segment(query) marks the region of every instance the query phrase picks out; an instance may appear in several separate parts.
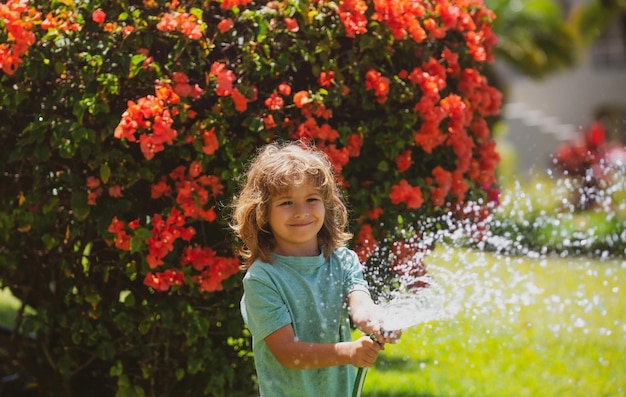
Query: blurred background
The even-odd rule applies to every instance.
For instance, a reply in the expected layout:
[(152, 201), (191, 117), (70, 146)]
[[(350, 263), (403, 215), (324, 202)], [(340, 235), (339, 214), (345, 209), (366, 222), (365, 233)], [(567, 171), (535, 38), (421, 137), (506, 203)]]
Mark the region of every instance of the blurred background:
[(500, 139), (501, 153), (511, 172), (515, 171), (523, 178), (546, 169), (551, 163), (551, 156), (564, 143), (579, 140), (583, 132), (595, 121), (601, 122), (605, 129), (607, 141), (626, 143), (626, 2), (617, 0), (556, 0), (550, 1), (488, 0), (487, 4), (496, 12), (497, 20), (494, 28), (499, 37), (494, 72), (504, 93)]

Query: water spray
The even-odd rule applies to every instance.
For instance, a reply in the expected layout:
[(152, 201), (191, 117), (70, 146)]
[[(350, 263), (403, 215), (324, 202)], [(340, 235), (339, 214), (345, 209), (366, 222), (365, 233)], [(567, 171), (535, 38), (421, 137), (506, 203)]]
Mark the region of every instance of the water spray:
[[(401, 330), (405, 330), (414, 326), (436, 319), (443, 317), (444, 313), (443, 308), (444, 296), (441, 288), (429, 275), (428, 278), (428, 287), (422, 288), (412, 291), (396, 292), (393, 297), (386, 302), (381, 304), (381, 312), (384, 313), (383, 318), (383, 325), (381, 328), (381, 332), (385, 337), (390, 336)], [(357, 374), (353, 391), (352, 397), (360, 397), (362, 392), (368, 368), (361, 367), (357, 369)], [(372, 333), (368, 336), (377, 343), (381, 344)]]

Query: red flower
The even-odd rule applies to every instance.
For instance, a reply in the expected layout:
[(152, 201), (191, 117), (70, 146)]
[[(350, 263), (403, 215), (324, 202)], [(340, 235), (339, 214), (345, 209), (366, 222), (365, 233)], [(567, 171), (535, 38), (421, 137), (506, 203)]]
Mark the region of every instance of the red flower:
[(88, 176), (86, 180), (86, 186), (90, 189), (94, 189), (99, 187), (101, 183), (99, 179), (95, 177), (91, 176)]
[(299, 31), (299, 26), (297, 20), (294, 18), (285, 17), (284, 19), (286, 26), (287, 30), (294, 33)]
[(163, 292), (169, 290), (170, 286), (181, 285), (184, 283), (184, 274), (176, 269), (168, 269), (163, 272), (159, 273), (155, 273), (149, 272), (144, 279), (144, 285), (151, 287), (158, 291)]
[(446, 197), (447, 196), (452, 184), (452, 174), (441, 167), (438, 166), (433, 169), (432, 174), (437, 182), (438, 186), (431, 189), (431, 198), (436, 206), (444, 206)]
[(212, 155), (216, 152), (219, 147), (219, 143), (218, 142), (217, 137), (214, 131), (214, 127), (213, 129), (203, 132), (203, 139), (204, 141), (202, 149), (203, 153), (208, 155)]
[(406, 150), (406, 151), (400, 154), (396, 157), (395, 162), (399, 172), (403, 172), (410, 168), (413, 163), (414, 165), (414, 163), (411, 158), (412, 152), (411, 150)]
[(233, 88), (233, 83), (236, 79), (235, 73), (228, 69), (227, 70), (225, 64), (218, 62), (214, 62), (211, 66), (210, 75), (216, 77), (217, 88), (216, 89), (216, 94), (219, 96), (226, 96), (231, 95)]
[(156, 199), (163, 196), (168, 196), (171, 194), (171, 190), (170, 186), (163, 180), (161, 180), (155, 184), (151, 186), (151, 197), (152, 199)]
[(325, 71), (321, 72), (318, 80), (321, 86), (324, 87), (329, 87), (334, 81), (335, 74), (332, 70), (327, 72)]
[(378, 102), (382, 103), (386, 102), (389, 89), (389, 79), (381, 75), (381, 73), (371, 68), (366, 74), (366, 80), (365, 84), (366, 90), (373, 90)]
[(118, 197), (123, 197), (123, 195), (121, 187), (118, 185), (113, 185), (109, 187), (108, 192), (109, 196), (111, 197), (120, 198)]
[(233, 100), (235, 106), (235, 110), (239, 112), (243, 112), (247, 109), (248, 101), (246, 97), (242, 94), (240, 93), (238, 89), (236, 89), (236, 88), (232, 90), (231, 96)]
[(361, 227), (355, 239), (355, 250), (361, 262), (365, 262), (376, 250), (378, 243), (372, 232), (372, 228), (370, 224), (365, 224), (361, 226)]
[(419, 186), (414, 187), (409, 184), (404, 178), (400, 183), (392, 186), (389, 196), (393, 204), (405, 203), (408, 209), (417, 209), (421, 207), (423, 203), (423, 199), (421, 190)]
[(272, 114), (270, 114), (265, 117), (262, 118), (263, 123), (266, 130), (269, 130), (275, 127), (276, 127), (277, 124), (275, 122)]
[(291, 87), (289, 84), (285, 83), (281, 83), (278, 87), (278, 91), (281, 95), (285, 96), (289, 96), (291, 93)]
[(360, 150), (363, 144), (363, 139), (361, 135), (356, 133), (355, 134), (351, 134), (348, 138), (347, 149), (348, 147), (349, 156), (352, 157), (358, 157), (360, 154)]
[(367, 10), (367, 4), (362, 0), (344, 0), (340, 2), (338, 13), (346, 31), (346, 36), (352, 38), (358, 34), (362, 34), (366, 32), (367, 19), (365, 13)]
[(189, 177), (194, 179), (198, 177), (202, 172), (203, 166), (202, 168), (202, 163), (199, 161), (193, 161), (189, 166)]
[(277, 93), (273, 93), (264, 101), (265, 105), (268, 109), (273, 111), (282, 109), (284, 105), (284, 101), (282, 97), (280, 97)]
[(125, 222), (121, 221), (116, 217), (113, 218), (107, 230), (110, 233), (115, 234), (115, 244), (116, 248), (126, 251), (130, 251), (130, 242), (131, 236), (126, 233), (125, 228)]
[(104, 23), (106, 17), (106, 13), (99, 8), (92, 13), (92, 20), (98, 24), (101, 25)]
[(383, 212), (382, 208), (378, 207), (367, 211), (367, 215), (368, 219), (375, 220), (379, 218), (382, 214)]
[(591, 124), (585, 136), (585, 142), (588, 148), (592, 150), (596, 149), (600, 146), (605, 143), (605, 131), (603, 126), (600, 122), (596, 122)]
[(222, 33), (224, 33), (231, 29), (234, 25), (233, 21), (229, 19), (224, 19), (220, 21), (217, 26), (218, 30)]
[(229, 10), (235, 7), (243, 6), (246, 5), (252, 1), (253, 0), (223, 0), (220, 5), (221, 10)]

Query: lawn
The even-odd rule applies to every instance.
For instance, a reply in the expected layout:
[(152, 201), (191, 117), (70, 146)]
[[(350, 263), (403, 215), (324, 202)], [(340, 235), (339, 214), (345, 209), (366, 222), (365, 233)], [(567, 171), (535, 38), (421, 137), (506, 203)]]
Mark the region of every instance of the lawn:
[[(443, 318), (407, 329), (398, 345), (388, 345), (373, 368), (368, 371), (362, 397), (581, 397), (622, 396), (626, 395), (626, 300), (626, 260), (597, 261), (581, 258), (561, 258), (541, 259), (508, 257), (470, 250), (440, 246), (429, 258), (428, 267), (450, 299)], [(18, 302), (4, 290), (0, 290), (0, 323), (8, 324), (12, 321)]]
[(595, 261), (583, 258), (514, 258), (457, 248), (439, 247), (429, 259), (428, 265), (436, 279), (440, 275), (454, 308), (447, 317), (416, 326), (405, 331), (400, 343), (387, 347), (367, 375), (362, 396), (367, 397), (482, 397), (626, 396), (626, 286), (626, 260)]

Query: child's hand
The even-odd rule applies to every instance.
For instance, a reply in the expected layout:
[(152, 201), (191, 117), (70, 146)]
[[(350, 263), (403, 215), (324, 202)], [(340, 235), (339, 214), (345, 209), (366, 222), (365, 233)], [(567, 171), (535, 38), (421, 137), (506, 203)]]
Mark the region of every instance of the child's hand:
[(379, 353), (384, 347), (368, 336), (364, 336), (351, 343), (351, 353), (350, 353), (352, 365), (357, 367), (368, 368), (374, 364), (377, 358)]
[(402, 335), (402, 330), (393, 330), (393, 331), (381, 329), (381, 333), (384, 339), (384, 343), (388, 343), (393, 344), (397, 343), (400, 339)]

